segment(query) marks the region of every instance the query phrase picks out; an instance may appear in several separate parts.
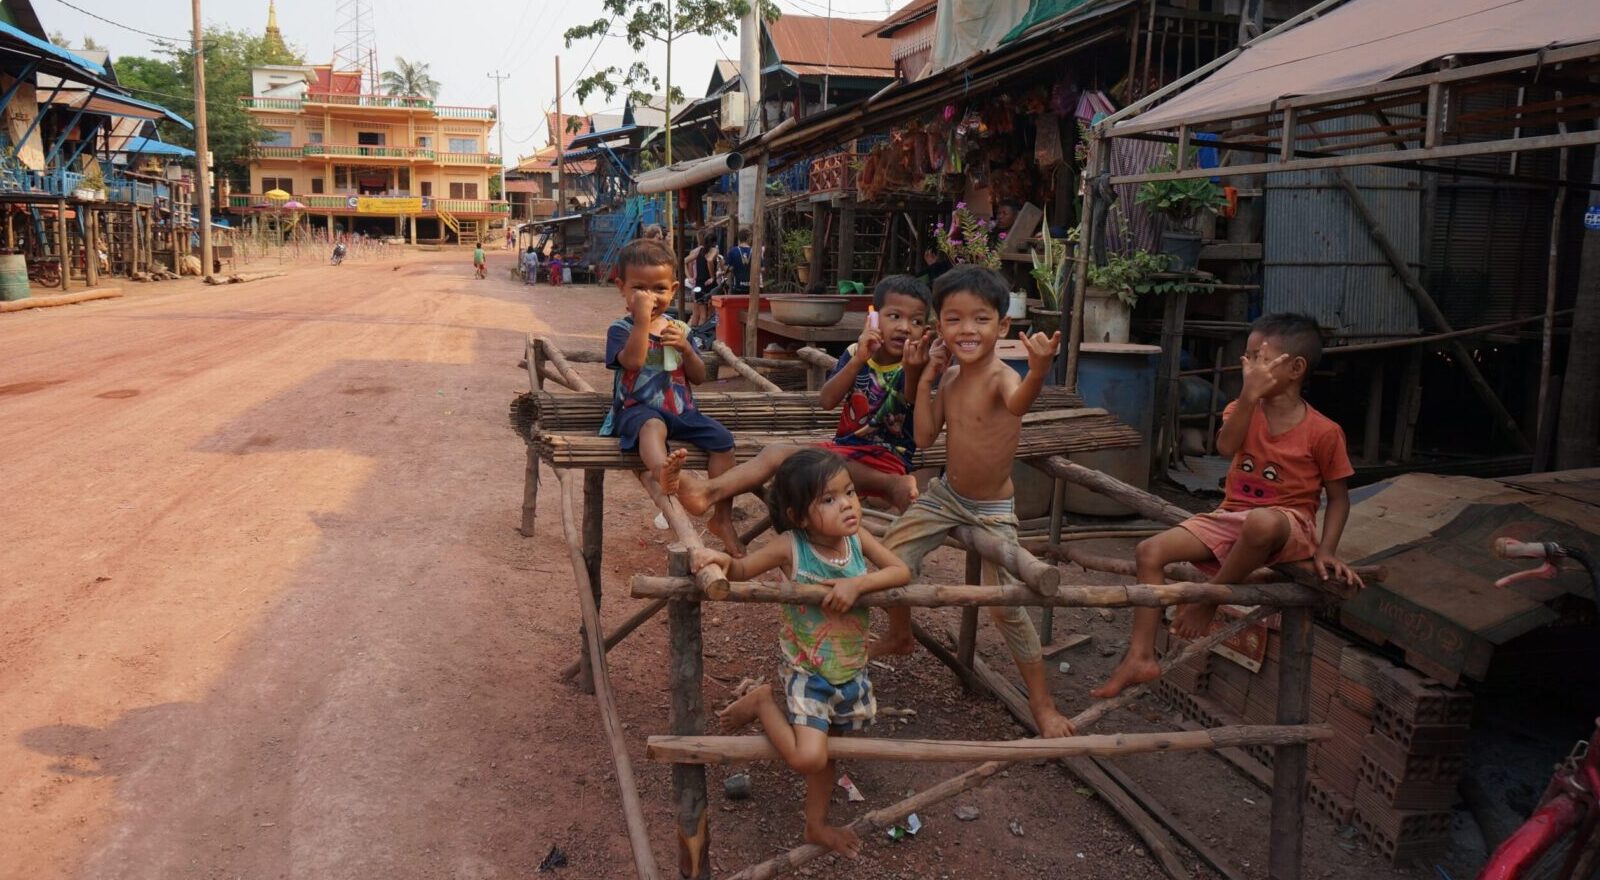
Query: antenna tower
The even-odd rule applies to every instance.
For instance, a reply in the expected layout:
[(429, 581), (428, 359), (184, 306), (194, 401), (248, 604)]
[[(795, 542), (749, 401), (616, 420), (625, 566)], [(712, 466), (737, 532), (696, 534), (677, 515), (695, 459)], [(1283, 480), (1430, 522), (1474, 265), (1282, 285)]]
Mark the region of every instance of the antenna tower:
[(363, 93), (373, 94), (379, 92), (379, 80), (376, 43), (376, 20), (372, 0), (336, 0), (333, 63), (334, 71), (358, 71), (361, 75)]

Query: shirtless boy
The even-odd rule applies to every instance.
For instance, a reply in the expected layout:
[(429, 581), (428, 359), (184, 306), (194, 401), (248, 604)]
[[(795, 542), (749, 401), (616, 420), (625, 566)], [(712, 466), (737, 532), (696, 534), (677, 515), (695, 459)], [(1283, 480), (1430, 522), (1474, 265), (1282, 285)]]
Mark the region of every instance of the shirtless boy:
[[(1060, 343), (1060, 334), (1022, 336), (1030, 367), (1024, 378), (997, 357), (995, 344), (1010, 331), (1004, 315), (1009, 302), (1009, 287), (998, 273), (981, 267), (962, 266), (942, 275), (933, 288), (933, 307), (940, 344), (935, 344), (917, 387), (915, 438), (919, 448), (931, 445), (948, 424), (947, 461), (944, 476), (934, 479), (887, 533), (883, 543), (917, 573), (926, 554), (938, 547), (953, 528), (969, 525), (1016, 544), (1017, 538), (1012, 469), (1023, 417), (1040, 392)], [(1057, 710), (1046, 678), (1038, 634), (1024, 608), (990, 607), (990, 616), (1001, 631), (1028, 690), (1030, 709), (1042, 737), (1072, 736), (1073, 724)], [(891, 614), (891, 628), (873, 653), (908, 653), (912, 649), (909, 609), (896, 609), (907, 613)], [(981, 579), (988, 584), (1017, 582), (1005, 569), (984, 560)]]

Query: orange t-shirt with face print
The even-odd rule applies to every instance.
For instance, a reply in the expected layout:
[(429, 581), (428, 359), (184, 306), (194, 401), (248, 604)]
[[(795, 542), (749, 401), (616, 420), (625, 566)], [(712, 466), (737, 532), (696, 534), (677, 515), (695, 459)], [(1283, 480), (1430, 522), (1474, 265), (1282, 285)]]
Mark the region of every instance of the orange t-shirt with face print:
[[(1276, 436), (1272, 435), (1266, 415), (1259, 407), (1254, 412), (1243, 443), (1234, 458), (1226, 478), (1223, 510), (1236, 511), (1262, 507), (1281, 507), (1302, 511), (1314, 521), (1325, 483), (1350, 477), (1354, 472), (1347, 453), (1345, 436), (1339, 425), (1323, 415), (1307, 403), (1305, 417), (1294, 427)], [(1225, 408), (1224, 419), (1229, 418), (1237, 405), (1236, 401)]]

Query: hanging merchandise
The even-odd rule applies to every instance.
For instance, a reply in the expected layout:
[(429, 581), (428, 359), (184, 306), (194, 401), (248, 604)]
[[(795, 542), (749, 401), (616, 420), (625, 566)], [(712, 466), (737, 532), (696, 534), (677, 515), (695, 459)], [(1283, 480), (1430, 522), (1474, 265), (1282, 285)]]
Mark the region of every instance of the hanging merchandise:
[(1034, 158), (1040, 168), (1047, 169), (1064, 160), (1060, 120), (1054, 113), (1042, 112), (1034, 116), (1036, 132)]
[(1098, 119), (1116, 112), (1115, 106), (1104, 93), (1096, 90), (1082, 92), (1075, 113), (1076, 118), (1083, 122), (1092, 124)]

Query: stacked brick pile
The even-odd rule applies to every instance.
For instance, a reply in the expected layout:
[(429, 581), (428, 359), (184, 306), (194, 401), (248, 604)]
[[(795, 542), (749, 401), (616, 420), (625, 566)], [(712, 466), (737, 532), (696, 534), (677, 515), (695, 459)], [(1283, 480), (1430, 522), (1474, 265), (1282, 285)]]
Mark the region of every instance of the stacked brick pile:
[[(1338, 825), (1353, 824), (1372, 848), (1397, 865), (1441, 857), (1447, 846), (1451, 813), (1469, 739), (1471, 698), (1465, 691), (1449, 689), (1360, 647), (1320, 625), (1313, 632), (1310, 720), (1332, 725), (1335, 737), (1312, 746), (1309, 800)], [(1162, 693), (1194, 721), (1206, 725), (1275, 723), (1282, 641), (1275, 629), (1269, 629), (1264, 657), (1258, 672), (1216, 653), (1175, 668), (1159, 685)], [(1272, 750), (1252, 747), (1248, 753), (1270, 769)], [(1162, 651), (1180, 650), (1184, 640), (1163, 635)]]

